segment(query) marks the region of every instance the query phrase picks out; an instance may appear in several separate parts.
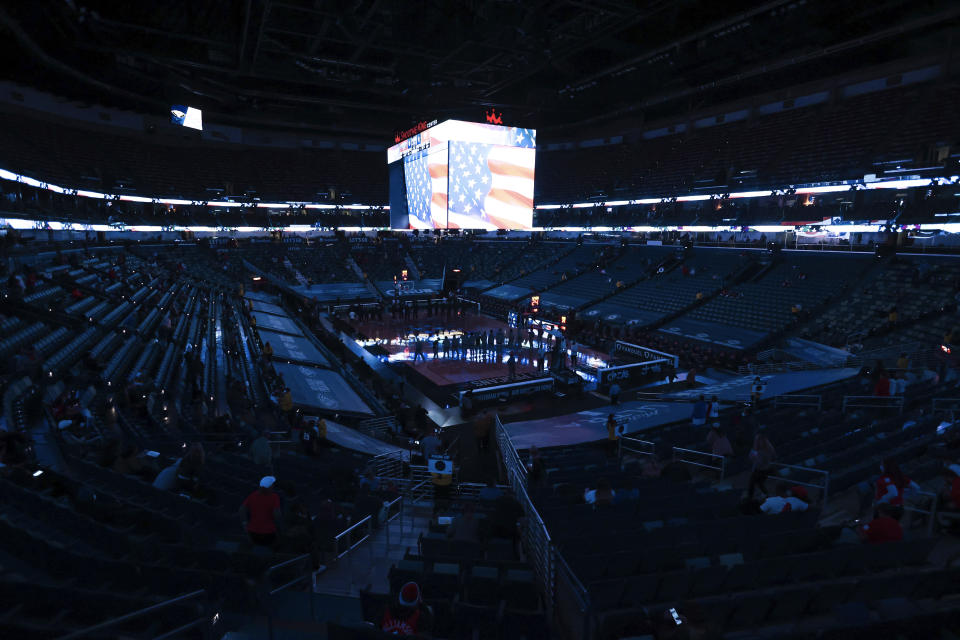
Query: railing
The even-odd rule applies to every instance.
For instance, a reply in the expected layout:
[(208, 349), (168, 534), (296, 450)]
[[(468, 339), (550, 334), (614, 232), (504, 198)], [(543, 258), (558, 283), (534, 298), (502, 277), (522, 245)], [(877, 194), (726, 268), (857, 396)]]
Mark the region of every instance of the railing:
[[(170, 607), (174, 605), (197, 599), (206, 595), (206, 590), (200, 589), (130, 613), (119, 616), (98, 624), (60, 637), (59, 640), (72, 640), (76, 638), (82, 638), (94, 633), (134, 619), (142, 617)], [(154, 640), (159, 640), (167, 638), (172, 638), (183, 632), (207, 623), (213, 624), (219, 617), (208, 618), (205, 614), (196, 619), (188, 622), (173, 630), (154, 637)], [(117, 636), (123, 635), (118, 632)]]
[(587, 590), (572, 570), (559, 552), (554, 552), (555, 566), (556, 570), (554, 595), (556, 618), (559, 626), (567, 630), (566, 640), (589, 640), (592, 636), (593, 617), (592, 604)]
[(656, 456), (656, 444), (652, 442), (626, 436), (621, 436), (618, 440), (618, 460), (620, 468), (623, 469), (623, 461), (625, 453), (646, 456)]
[[(522, 522), (522, 537), (547, 604), (548, 613), (552, 614), (555, 602), (553, 563), (556, 553), (549, 534), (538, 512), (530, 499), (526, 489), (527, 479), (527, 471), (501, 421), (498, 415), (496, 421), (496, 439), (502, 455), (507, 479), (513, 488), (514, 494), (523, 509), (525, 516)], [(588, 596), (584, 591), (583, 599), (587, 600)]]
[(403, 476), (403, 453), (400, 451), (393, 451), (374, 456), (369, 464), (373, 469), (377, 477), (382, 477), (399, 478)]
[[(789, 481), (791, 484), (814, 488), (820, 490), (821, 494), (821, 505), (825, 505), (827, 501), (829, 489), (829, 471), (808, 467), (773, 462), (770, 466), (775, 470), (776, 478)], [(798, 479), (792, 476), (796, 473), (816, 476), (812, 479)]]
[(718, 472), (720, 480), (724, 478), (725, 470), (725, 457), (711, 453), (677, 447), (673, 447), (673, 461), (682, 463)]
[(774, 397), (774, 407), (778, 408), (782, 406), (795, 406), (816, 407), (817, 410), (820, 410), (822, 406), (822, 397), (819, 395), (795, 395), (786, 394)]
[[(928, 535), (932, 533), (934, 523), (936, 519), (938, 497), (936, 493), (923, 491), (913, 491), (906, 494), (903, 508), (905, 512), (918, 513), (927, 516), (927, 524), (926, 531)], [(924, 498), (925, 505), (918, 504), (917, 497)]]
[[(312, 579), (313, 573), (312, 558), (310, 554), (304, 554), (272, 566), (265, 572), (264, 577), (268, 596), (273, 596), (295, 585)], [(288, 569), (295, 577), (277, 586), (272, 586), (271, 579), (274, 573)], [(272, 606), (267, 612), (267, 619), (268, 639), (273, 640), (274, 636), (273, 621), (274, 615)], [(310, 610), (310, 619), (314, 621), (314, 598), (309, 596)], [(297, 565), (305, 565), (304, 569)]]
[(372, 535), (373, 519), (368, 515), (342, 532), (334, 536), (334, 554), (336, 559), (339, 560), (355, 549)]
[(397, 432), (398, 428), (397, 422), (395, 416), (385, 416), (387, 417), (373, 418), (364, 420), (358, 423), (357, 430), (370, 436), (384, 441), (391, 442), (393, 434)]
[[(478, 500), (480, 491), (487, 487), (487, 484), (477, 483), (460, 483), (458, 486), (459, 496), (461, 499)], [(512, 492), (512, 485), (498, 485), (500, 484), (494, 486), (502, 492)]]
[(824, 363), (817, 363), (805, 361), (793, 360), (795, 361), (773, 362), (769, 362), (758, 364), (754, 363), (738, 366), (738, 373), (741, 375), (759, 375), (775, 373), (787, 371), (797, 371), (814, 370), (835, 367), (840, 367), (844, 366), (844, 362), (839, 360), (834, 364)]
[(656, 392), (647, 392), (637, 391), (635, 394), (635, 399), (641, 401), (662, 401), (664, 398), (664, 394)]
[(842, 407), (842, 412), (846, 413), (848, 409), (853, 408), (888, 409), (896, 409), (898, 413), (902, 413), (905, 399), (901, 396), (844, 396)]

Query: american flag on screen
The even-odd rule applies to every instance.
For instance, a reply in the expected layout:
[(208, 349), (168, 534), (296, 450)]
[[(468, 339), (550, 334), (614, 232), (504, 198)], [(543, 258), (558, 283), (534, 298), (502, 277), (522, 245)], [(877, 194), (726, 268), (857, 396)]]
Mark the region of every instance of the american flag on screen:
[(527, 228), (531, 227), (534, 186), (535, 154), (532, 137), (525, 137), (523, 132), (533, 130), (517, 129), (516, 147), (472, 142), (450, 142), (450, 153), (448, 226), (452, 228)]
[(447, 151), (445, 145), (431, 148), (413, 156), (405, 158), (405, 176), (407, 191), (407, 198), (410, 227), (422, 229), (445, 228), (447, 215)]

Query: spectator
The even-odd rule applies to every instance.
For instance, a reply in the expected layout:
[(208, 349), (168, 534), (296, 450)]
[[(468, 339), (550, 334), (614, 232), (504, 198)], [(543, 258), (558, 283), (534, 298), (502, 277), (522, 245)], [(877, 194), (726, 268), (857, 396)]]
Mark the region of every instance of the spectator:
[(907, 490), (919, 490), (919, 485), (906, 476), (900, 469), (895, 460), (888, 458), (881, 463), (881, 474), (876, 481), (875, 506), (887, 505), (891, 507), (890, 514), (902, 515), (904, 500), (904, 495)]
[(442, 443), (435, 429), (420, 441), (421, 453), (426, 463), (428, 463), (430, 458), (438, 452)]
[(278, 529), (277, 523), (281, 520), (281, 505), (279, 496), (274, 492), (272, 488), (277, 479), (272, 476), (266, 476), (261, 479), (259, 488), (246, 497), (241, 506), (241, 510), (244, 514), (246, 519), (246, 530), (250, 539), (254, 544), (262, 546), (270, 546), (275, 542)]
[(262, 351), (263, 358), (268, 361), (272, 357), (274, 352), (272, 346), (268, 340), (264, 345)]
[(452, 462), (448, 460), (441, 460), (436, 463), (436, 470), (428, 464), (428, 466), (431, 470), (431, 479), (434, 491), (434, 499), (433, 512), (436, 513), (447, 506), (452, 488), (453, 470)]
[(806, 511), (809, 506), (807, 499), (807, 492), (801, 487), (788, 487), (784, 484), (780, 484), (777, 488), (776, 495), (769, 497), (759, 506), (759, 510), (764, 514), (773, 515), (789, 512), (798, 511)]
[(588, 504), (592, 504), (596, 506), (608, 506), (612, 505), (616, 494), (607, 478), (602, 478), (598, 481), (595, 489), (587, 489), (584, 493), (584, 501)]
[(433, 622), (433, 614), (431, 608), (422, 603), (420, 588), (416, 582), (408, 582), (401, 587), (396, 603), (387, 606), (381, 618), (380, 629), (386, 633), (401, 636), (417, 636), (430, 632)]
[(279, 399), (278, 404), (283, 416), (289, 423), (292, 417), (292, 412), (293, 404), (291, 392), (289, 388), (284, 388), (282, 394)]
[(708, 405), (705, 400), (705, 396), (701, 394), (693, 406), (691, 421), (694, 426), (700, 426), (705, 424), (708, 411)]
[(478, 452), (485, 453), (489, 450), (490, 435), (494, 420), (493, 416), (489, 414), (484, 414), (474, 421), (474, 434)]
[(903, 537), (903, 530), (890, 505), (881, 505), (878, 510), (877, 517), (865, 524), (858, 527), (856, 531), (862, 541), (871, 544), (878, 544), (901, 541)]
[(710, 402), (708, 406), (708, 410), (707, 414), (711, 422), (715, 422), (719, 419), (720, 405), (717, 395), (713, 395)]
[(732, 456), (734, 452), (729, 439), (722, 428), (717, 424), (713, 424), (707, 437), (707, 443), (711, 448), (712, 455), (727, 456)]
[(529, 460), (527, 464), (528, 478), (528, 484), (531, 488), (537, 486), (543, 478), (545, 470), (543, 461), (537, 446), (531, 445), (529, 452)]
[(613, 405), (618, 405), (620, 396), (621, 390), (620, 386), (614, 381), (609, 387), (609, 391), (610, 403)]
[(511, 352), (508, 359), (507, 363), (508, 367), (508, 377), (510, 381), (514, 381), (516, 377), (516, 367), (517, 365), (515, 356), (513, 352)]
[(301, 449), (306, 455), (310, 456), (317, 455), (319, 451), (318, 433), (315, 421), (310, 421), (300, 432), (300, 441)]
[[(605, 443), (608, 456), (614, 456), (617, 452), (617, 441), (618, 443), (617, 424), (615, 414), (611, 413), (608, 417), (606, 424), (607, 430), (607, 437)], [(623, 430), (622, 426), (620, 430), (622, 435)]]
[(269, 468), (272, 464), (272, 450), (268, 436), (269, 432), (265, 430), (252, 442), (250, 449), (250, 455), (253, 462), (256, 465)]
[(749, 454), (752, 465), (752, 470), (747, 491), (747, 498), (752, 499), (758, 487), (765, 495), (765, 482), (770, 473), (772, 463), (776, 458), (776, 452), (771, 442), (764, 433), (760, 432), (755, 437), (752, 449)]
[(896, 362), (896, 368), (902, 371), (906, 371), (909, 367), (909, 359), (906, 353), (901, 353), (898, 358)]

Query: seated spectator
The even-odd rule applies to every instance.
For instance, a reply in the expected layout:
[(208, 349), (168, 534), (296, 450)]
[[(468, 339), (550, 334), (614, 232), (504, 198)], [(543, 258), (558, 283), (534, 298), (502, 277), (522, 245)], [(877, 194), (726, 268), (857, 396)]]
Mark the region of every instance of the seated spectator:
[(260, 482), (259, 488), (246, 497), (241, 506), (241, 510), (246, 520), (246, 529), (251, 540), (255, 545), (270, 546), (275, 542), (281, 515), (281, 508), (280, 497), (272, 490), (277, 478), (271, 476), (265, 476)]
[(881, 473), (876, 482), (875, 505), (889, 505), (894, 511), (902, 513), (905, 493), (909, 490), (915, 491), (920, 489), (919, 485), (904, 474), (895, 460), (887, 458), (881, 463)]
[(714, 424), (707, 436), (707, 443), (710, 447), (713, 455), (726, 456), (732, 456), (734, 452), (730, 441), (725, 432), (718, 424)]
[(869, 544), (878, 544), (901, 541), (903, 537), (903, 530), (892, 508), (888, 505), (881, 505), (875, 518), (869, 522), (858, 527), (856, 531), (862, 541)]
[(597, 506), (608, 506), (613, 504), (616, 493), (607, 479), (602, 478), (598, 481), (595, 489), (587, 489), (584, 493), (584, 501), (588, 504), (593, 504)]
[(407, 582), (401, 588), (395, 603), (389, 604), (386, 608), (381, 618), (380, 629), (386, 633), (401, 636), (416, 636), (429, 633), (433, 624), (433, 613), (431, 607), (423, 605), (419, 585), (415, 582)]
[(767, 498), (759, 507), (760, 512), (765, 514), (772, 515), (789, 512), (800, 511), (806, 511), (809, 505), (806, 499), (808, 493), (801, 487), (789, 487), (784, 484), (779, 484), (775, 495)]

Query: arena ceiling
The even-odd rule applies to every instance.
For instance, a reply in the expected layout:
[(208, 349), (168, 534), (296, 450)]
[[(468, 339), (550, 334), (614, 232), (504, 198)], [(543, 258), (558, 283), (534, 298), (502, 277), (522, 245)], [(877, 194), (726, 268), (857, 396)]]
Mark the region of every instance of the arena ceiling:
[(643, 0), (176, 0), (167, 2), (98, 0), (38, 0), (0, 6), (0, 27), (8, 77), (75, 98), (160, 113), (173, 102), (204, 108), (207, 121), (289, 127), (383, 139), (417, 121), (448, 118), (481, 119), (489, 108), (502, 113), (505, 121), (559, 133), (577, 127), (648, 120), (836, 74), (907, 60), (935, 57), (948, 50), (957, 31), (960, 3), (950, 0)]

